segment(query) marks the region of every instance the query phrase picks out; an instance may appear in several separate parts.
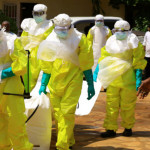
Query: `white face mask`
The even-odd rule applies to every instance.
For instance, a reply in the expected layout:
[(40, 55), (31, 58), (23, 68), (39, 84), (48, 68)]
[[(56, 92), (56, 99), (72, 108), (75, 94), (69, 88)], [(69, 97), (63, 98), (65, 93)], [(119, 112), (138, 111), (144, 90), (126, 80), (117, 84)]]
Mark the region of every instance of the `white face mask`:
[(67, 38), (69, 31), (72, 26), (60, 27), (62, 26), (55, 26), (54, 31), (57, 35), (59, 38), (63, 38), (63, 39)]
[(128, 32), (115, 32), (116, 38), (118, 40), (125, 40), (126, 39), (128, 34), (126, 33)]
[(35, 21), (37, 24), (42, 22), (46, 20), (46, 14), (39, 16), (34, 16), (33, 14), (33, 18), (35, 19)]
[(54, 30), (57, 35), (59, 38), (63, 38), (63, 39), (67, 38), (68, 34), (68, 31), (66, 30), (62, 31), (58, 30)]
[(95, 24), (98, 28), (99, 27), (104, 26), (104, 22), (96, 21)]

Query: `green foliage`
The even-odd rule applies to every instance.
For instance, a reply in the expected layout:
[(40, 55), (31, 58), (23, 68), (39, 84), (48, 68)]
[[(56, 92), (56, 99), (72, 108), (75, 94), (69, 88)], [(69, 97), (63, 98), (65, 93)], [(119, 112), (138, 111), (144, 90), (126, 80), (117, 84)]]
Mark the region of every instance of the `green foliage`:
[(148, 26), (150, 23), (150, 13), (148, 13), (149, 11), (150, 5), (150, 0), (149, 1), (149, 2), (146, 2), (139, 5), (137, 5), (135, 13), (136, 18), (135, 16), (135, 23), (134, 30), (137, 30), (146, 31)]
[(146, 7), (145, 6), (143, 10), (137, 12), (135, 20), (135, 25), (133, 29), (135, 30), (146, 31), (148, 26), (150, 23), (150, 13), (146, 13), (149, 11), (149, 6)]
[(150, 0), (110, 0), (109, 3), (111, 5), (113, 6), (111, 7), (118, 8), (119, 10), (119, 5), (122, 4), (129, 6), (133, 6), (134, 7), (141, 4), (145, 3), (149, 3), (150, 1)]
[(147, 29), (147, 27), (150, 23), (150, 13), (147, 12), (149, 12), (150, 4), (150, 0), (110, 0), (109, 3), (113, 7), (117, 9), (119, 9), (120, 4), (124, 4), (125, 8), (125, 19), (130, 23), (134, 30), (146, 31)]
[(2, 11), (1, 9), (0, 11), (0, 24), (4, 21), (9, 21), (10, 23), (10, 31), (16, 33), (17, 35), (18, 29), (16, 23), (13, 19), (5, 15)]
[(148, 18), (146, 17), (140, 17), (142, 16), (138, 17), (135, 21), (135, 27), (132, 29), (139, 31), (137, 30), (142, 31), (146, 31), (149, 24), (150, 24)]

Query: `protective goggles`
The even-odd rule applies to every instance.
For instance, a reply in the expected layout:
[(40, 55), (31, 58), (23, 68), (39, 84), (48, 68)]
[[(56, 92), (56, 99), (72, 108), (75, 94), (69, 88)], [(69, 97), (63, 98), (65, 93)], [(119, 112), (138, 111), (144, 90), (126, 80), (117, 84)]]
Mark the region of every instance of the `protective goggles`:
[(63, 31), (65, 30), (69, 30), (71, 28), (71, 24), (70, 26), (55, 26), (55, 28), (53, 29)]
[(45, 12), (43, 11), (32, 11), (32, 15), (35, 16), (41, 16), (45, 14)]
[(104, 20), (94, 20), (97, 22), (104, 22)]
[(115, 32), (128, 32), (130, 30), (118, 29), (115, 28), (113, 29), (112, 30), (113, 35)]

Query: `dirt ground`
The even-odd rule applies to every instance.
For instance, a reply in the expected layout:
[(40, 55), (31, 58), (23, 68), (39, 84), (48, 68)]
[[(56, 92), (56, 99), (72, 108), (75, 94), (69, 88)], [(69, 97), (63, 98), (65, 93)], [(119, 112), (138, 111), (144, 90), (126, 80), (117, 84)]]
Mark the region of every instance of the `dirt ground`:
[[(135, 114), (136, 118), (136, 122), (134, 127), (133, 130), (133, 136), (131, 137), (124, 137), (123, 138), (122, 133), (124, 129), (120, 126), (121, 118), (118, 119), (119, 128), (117, 132), (117, 137), (113, 138), (101, 138), (100, 136), (101, 132), (105, 131), (103, 127), (102, 127), (105, 115), (105, 106), (106, 94), (105, 92), (101, 92), (92, 111), (89, 115), (85, 116), (76, 116), (75, 135), (76, 143), (73, 148), (73, 150), (150, 150), (150, 95), (148, 95), (148, 97), (143, 100), (137, 99), (136, 109)], [(51, 146), (50, 150), (54, 150), (55, 149), (56, 137), (56, 131), (53, 123), (52, 135)]]

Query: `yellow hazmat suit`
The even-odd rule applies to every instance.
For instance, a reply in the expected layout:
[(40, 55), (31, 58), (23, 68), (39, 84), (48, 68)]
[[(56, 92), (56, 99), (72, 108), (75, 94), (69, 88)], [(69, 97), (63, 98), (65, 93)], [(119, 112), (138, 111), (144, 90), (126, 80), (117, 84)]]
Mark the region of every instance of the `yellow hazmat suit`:
[[(95, 29), (96, 26), (95, 26), (91, 28), (88, 33), (87, 37), (88, 41), (90, 41), (92, 44), (93, 42), (96, 43), (94, 42), (99, 43), (97, 42), (102, 39), (98, 38), (100, 39), (96, 39), (95, 34), (96, 36)], [(103, 26), (102, 29), (105, 30), (101, 33), (104, 34), (104, 37), (103, 37), (105, 41), (104, 42), (103, 44), (102, 42), (102, 48), (104, 46), (108, 38), (112, 35), (111, 31), (107, 26)]]
[[(93, 54), (92, 50), (91, 45), (87, 43), (87, 41), (86, 36), (78, 32), (73, 29), (69, 29), (76, 34), (78, 37), (79, 42), (78, 43), (71, 51), (75, 50), (75, 54), (73, 55), (77, 55), (79, 63), (77, 64), (71, 63), (74, 61), (65, 60), (61, 58), (56, 58), (53, 62), (41, 60), (41, 69), (42, 69), (44, 73), (51, 74), (50, 80), (48, 86), (50, 90), (50, 98), (54, 111), (54, 115), (57, 123), (58, 129), (58, 134), (56, 146), (58, 150), (68, 150), (70, 145), (71, 146), (75, 144), (75, 142), (73, 132), (75, 120), (75, 112), (79, 97), (81, 92), (83, 77), (83, 71), (91, 69), (91, 68), (93, 64)], [(49, 41), (49, 38), (54, 40), (54, 39), (58, 39), (56, 35), (53, 31), (47, 38), (46, 40)], [(71, 45), (74, 45), (76, 40), (75, 40), (71, 42)], [(62, 38), (62, 42), (65, 41)], [(54, 38), (49, 37), (53, 37), (54, 34)], [(71, 41), (70, 38), (69, 41)]]
[(106, 46), (102, 48), (101, 58), (99, 60), (99, 73), (98, 77), (105, 89), (106, 87), (107, 89), (107, 97), (106, 102), (107, 100), (106, 109), (106, 116), (103, 127), (107, 130), (112, 130), (116, 131), (118, 129), (117, 120), (119, 112), (119, 109), (121, 109), (121, 113), (122, 121), (121, 125), (125, 128), (127, 129), (131, 129), (134, 125), (135, 122), (134, 113), (136, 102), (136, 82), (135, 69), (144, 69), (146, 65), (146, 61), (144, 59), (144, 50), (142, 44), (138, 41), (137, 37), (133, 34), (127, 33), (129, 34), (126, 40), (117, 40), (115, 35), (111, 36), (106, 43)]
[(26, 117), (24, 113), (25, 109), (24, 102), (24, 98), (23, 96), (5, 95), (2, 93), (6, 93), (19, 94), (23, 95), (24, 91), (24, 87), (21, 81), (20, 76), (24, 75), (26, 72), (26, 67), (27, 63), (26, 59), (26, 53), (23, 48), (19, 39), (16, 39), (13, 52), (9, 50), (5, 56), (1, 57), (0, 58), (0, 63), (1, 69), (5, 69), (12, 66), (12, 70), (15, 75), (15, 76), (8, 78), (2, 80), (0, 84), (0, 149), (3, 150), (11, 150), (12, 147), (13, 149), (14, 150), (32, 150), (32, 145), (29, 141), (27, 135), (25, 125)]
[[(101, 56), (101, 48), (105, 46), (107, 40), (112, 34), (110, 29), (106, 26), (104, 26), (103, 20), (104, 22), (104, 17), (101, 15), (97, 15), (95, 18), (95, 26), (92, 27), (89, 31), (87, 37), (88, 41), (92, 44), (93, 52), (94, 60), (94, 64), (92, 68), (93, 73), (94, 71), (95, 70), (98, 63), (98, 60)], [(100, 26), (97, 26), (97, 22), (96, 24), (97, 21), (102, 21)]]
[[(25, 49), (30, 51), (29, 66), (29, 91), (30, 93), (36, 84), (39, 74), (40, 70), (39, 61), (37, 59), (37, 53), (38, 47), (41, 41), (45, 40), (47, 36), (51, 33), (54, 27), (53, 27), (52, 23), (47, 21), (46, 25), (47, 24), (48, 24), (45, 28), (44, 26), (43, 32), (39, 31), (39, 34), (37, 35), (38, 29), (40, 30), (43, 27), (39, 27), (37, 30), (37, 31), (34, 31), (32, 35), (31, 32), (33, 31), (28, 30), (26, 31), (24, 30), (21, 36), (22, 37), (27, 36), (25, 37), (29, 37), (26, 40), (22, 39), (24, 40), (24, 44), (26, 47), (26, 48), (24, 47)], [(30, 25), (30, 23), (34, 22), (35, 25), (35, 23), (34, 19), (25, 19), (22, 24), (22, 26), (28, 22), (30, 28), (31, 23)], [(24, 81), (25, 87), (26, 92), (27, 92), (27, 88), (28, 84), (27, 73), (24, 77)], [(28, 40), (30, 40), (30, 44), (28, 45)], [(24, 28), (23, 26), (22, 28)], [(26, 46), (27, 44), (28, 46)]]

